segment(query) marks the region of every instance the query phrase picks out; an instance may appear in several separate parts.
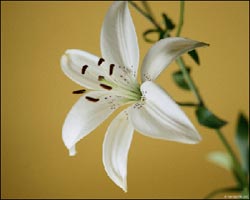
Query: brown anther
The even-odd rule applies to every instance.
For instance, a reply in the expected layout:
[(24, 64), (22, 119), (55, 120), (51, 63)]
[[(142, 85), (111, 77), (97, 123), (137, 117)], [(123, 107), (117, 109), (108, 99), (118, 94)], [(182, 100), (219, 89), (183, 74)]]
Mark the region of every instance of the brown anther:
[(112, 88), (112, 87), (104, 84), (100, 84), (100, 86), (104, 88), (104, 89), (111, 90)]
[(113, 74), (113, 70), (115, 66), (116, 65), (112, 64), (111, 63), (109, 71), (109, 75), (112, 75)]
[(105, 60), (102, 58), (100, 58), (98, 62), (98, 66), (100, 66)]
[(84, 65), (82, 68), (81, 73), (84, 74), (85, 74), (85, 72), (88, 67), (88, 65)]
[(100, 100), (92, 97), (86, 96), (85, 96), (86, 99), (92, 102), (98, 102)]
[(71, 92), (74, 94), (81, 94), (85, 92), (87, 90), (83, 89), (82, 90), (78, 90)]
[(98, 81), (101, 81), (105, 79), (104, 76), (98, 76)]

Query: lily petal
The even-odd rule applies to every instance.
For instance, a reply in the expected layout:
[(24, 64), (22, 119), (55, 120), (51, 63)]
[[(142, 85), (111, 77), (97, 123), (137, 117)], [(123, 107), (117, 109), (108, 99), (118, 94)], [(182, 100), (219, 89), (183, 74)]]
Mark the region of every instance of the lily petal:
[[(104, 71), (99, 65), (98, 67), (98, 62), (100, 58), (94, 55), (87, 52), (81, 50), (71, 49), (65, 52), (61, 59), (61, 66), (64, 73), (72, 80), (80, 85), (89, 89), (101, 89), (100, 85), (99, 87), (100, 82), (98, 82), (98, 76), (102, 75), (103, 77), (104, 73)], [(87, 66), (83, 73), (83, 66), (85, 66), (86, 64)]]
[(118, 1), (113, 3), (109, 9), (104, 21), (102, 28), (101, 35), (101, 50), (103, 58), (107, 60), (110, 63), (112, 63), (129, 68), (133, 73), (136, 77), (139, 59), (139, 50), (138, 45), (137, 38), (134, 25), (129, 11), (128, 6), (126, 1)]
[(171, 37), (169, 38), (163, 39), (154, 44), (150, 49), (146, 55), (143, 61), (141, 73), (141, 78), (143, 82), (147, 80), (155, 80), (162, 71), (174, 60), (179, 56), (198, 47), (207, 46), (208, 44), (201, 42), (179, 37)]
[(132, 124), (129, 122), (128, 117), (127, 110), (122, 111), (112, 122), (109, 127), (105, 136), (103, 146), (103, 163), (106, 171), (109, 177), (120, 187), (127, 193), (127, 159), (129, 150), (133, 135), (134, 130)]
[(142, 93), (145, 97), (144, 105), (140, 104), (135, 104), (129, 111), (129, 116), (133, 124), (134, 128), (144, 135), (155, 138), (174, 141), (191, 144), (199, 142), (201, 138), (195, 128), (189, 120), (185, 114), (179, 107), (164, 90), (154, 83), (150, 81), (147, 81), (142, 84), (141, 89)]
[(75, 144), (81, 139), (87, 135), (105, 120), (114, 110), (120, 106), (120, 98), (115, 96), (111, 96), (105, 92), (101, 91), (95, 91), (93, 92), (89, 92), (80, 98), (72, 108), (68, 114), (65, 120), (62, 131), (62, 135), (65, 146), (69, 149), (70, 155), (74, 155), (76, 151), (75, 150)]

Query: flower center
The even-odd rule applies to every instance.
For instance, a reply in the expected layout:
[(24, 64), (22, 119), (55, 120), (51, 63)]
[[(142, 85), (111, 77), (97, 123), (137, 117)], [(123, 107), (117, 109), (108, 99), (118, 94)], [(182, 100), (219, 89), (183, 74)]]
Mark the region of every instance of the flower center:
[[(97, 65), (101, 67), (101, 73), (103, 73), (96, 78), (99, 82), (99, 86), (104, 89), (109, 91), (110, 95), (114, 95), (122, 99), (122, 103), (126, 104), (128, 103), (132, 103), (140, 101), (143, 101), (143, 95), (140, 89), (140, 86), (136, 79), (135, 74), (137, 74), (130, 69), (130, 68), (123, 66), (118, 66), (114, 64), (110, 64), (109, 66), (105, 65), (106, 66), (102, 65), (105, 61), (105, 59), (101, 58), (100, 58), (97, 64)], [(81, 74), (83, 75), (87, 75), (86, 73), (88, 70), (88, 65), (83, 65), (81, 69)], [(98, 100), (98, 99), (92, 97), (86, 96), (85, 98), (90, 101), (95, 102), (99, 101)], [(73, 94), (81, 94), (85, 92), (84, 88), (83, 90), (81, 90), (73, 91)]]
[[(128, 68), (124, 66), (117, 66), (114, 64), (109, 64), (109, 69), (105, 68), (104, 69), (108, 75), (104, 76), (98, 76), (98, 81), (100, 81), (100, 86), (103, 88), (112, 92), (117, 96), (123, 97), (125, 102), (125, 103), (138, 101), (141, 100), (142, 94), (140, 90), (140, 86), (136, 79), (135, 78), (135, 73), (134, 73)], [(99, 61), (98, 64), (99, 66), (105, 61), (102, 57)]]

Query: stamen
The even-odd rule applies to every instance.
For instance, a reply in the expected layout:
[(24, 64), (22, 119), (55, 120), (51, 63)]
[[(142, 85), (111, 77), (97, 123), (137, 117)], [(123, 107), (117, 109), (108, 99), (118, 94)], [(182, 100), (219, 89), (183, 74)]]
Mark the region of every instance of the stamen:
[(105, 79), (104, 76), (98, 76), (98, 81), (101, 81)]
[(100, 58), (98, 62), (98, 66), (100, 66), (105, 60), (102, 58)]
[(112, 64), (110, 66), (109, 75), (111, 76), (113, 74), (113, 70), (115, 66), (116, 65)]
[(84, 74), (85, 74), (85, 72), (88, 67), (88, 65), (84, 65), (82, 68), (82, 69), (81, 73)]
[(100, 86), (104, 88), (104, 89), (111, 90), (112, 88), (112, 87), (104, 84), (100, 84)]
[(74, 94), (81, 94), (85, 92), (87, 90), (83, 89), (82, 90), (78, 90), (71, 92)]
[(93, 102), (98, 102), (100, 100), (92, 97), (86, 96), (85, 98), (90, 101)]

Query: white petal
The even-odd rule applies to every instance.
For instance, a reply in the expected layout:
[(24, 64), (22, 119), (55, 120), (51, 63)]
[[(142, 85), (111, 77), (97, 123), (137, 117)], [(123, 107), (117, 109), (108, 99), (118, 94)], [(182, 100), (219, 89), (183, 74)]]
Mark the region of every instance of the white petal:
[(154, 44), (150, 49), (146, 55), (143, 61), (141, 73), (141, 77), (142, 81), (151, 80), (152, 80), (156, 79), (161, 72), (174, 60), (179, 56), (198, 47), (206, 46), (207, 44), (200, 42), (188, 39), (177, 37), (171, 37), (169, 38), (163, 39)]
[(141, 86), (141, 90), (145, 97), (144, 105), (137, 104), (129, 110), (129, 116), (133, 125), (136, 130), (145, 135), (150, 137), (168, 140), (191, 144), (199, 142), (201, 138), (196, 130), (183, 111), (179, 107), (164, 90), (154, 83), (149, 81), (145, 81)]
[[(98, 66), (99, 57), (96, 56), (84, 51), (72, 49), (71, 50), (67, 50), (61, 59), (61, 66), (64, 73), (71, 79), (75, 82), (86, 88), (91, 89), (101, 89), (100, 85), (99, 87), (100, 82), (98, 82), (98, 76), (100, 75), (104, 76), (104, 71), (102, 67)], [(89, 66), (86, 69), (84, 74), (82, 74), (82, 67), (85, 65)]]
[[(64, 143), (69, 150), (70, 155), (75, 155), (76, 151), (75, 150), (75, 145), (77, 142), (88, 134), (104, 121), (114, 110), (120, 106), (119, 99), (118, 97), (112, 96), (102, 91), (90, 92), (81, 97), (72, 108), (68, 114), (65, 120), (62, 131), (62, 135)], [(86, 99), (87, 96), (94, 98), (99, 99), (99, 101), (95, 102), (90, 101)]]
[(112, 63), (129, 68), (135, 75), (138, 67), (139, 57), (139, 51), (136, 34), (133, 22), (129, 11), (128, 6), (126, 1), (118, 1), (113, 3), (108, 12), (106, 16), (102, 27), (101, 36), (101, 50), (103, 58), (108, 60), (108, 62)]
[(109, 127), (105, 136), (103, 147), (103, 163), (106, 171), (109, 177), (120, 187), (127, 193), (127, 159), (130, 146), (132, 139), (134, 129), (132, 125), (129, 121), (127, 111), (125, 110), (118, 115), (112, 122)]

